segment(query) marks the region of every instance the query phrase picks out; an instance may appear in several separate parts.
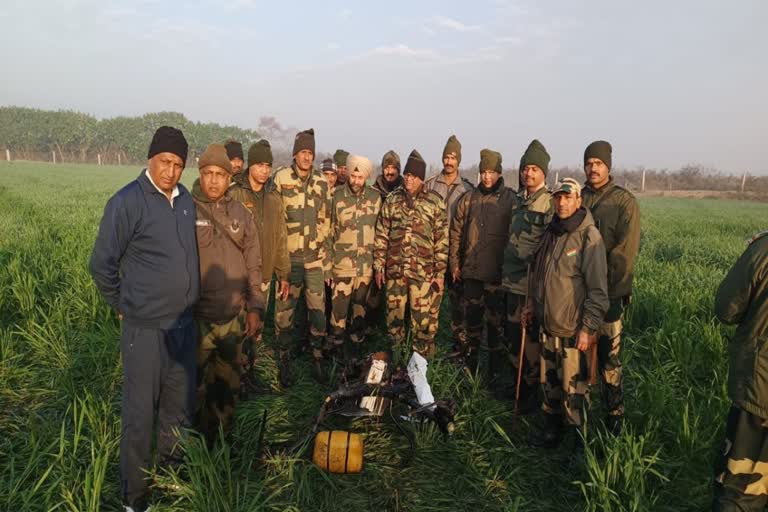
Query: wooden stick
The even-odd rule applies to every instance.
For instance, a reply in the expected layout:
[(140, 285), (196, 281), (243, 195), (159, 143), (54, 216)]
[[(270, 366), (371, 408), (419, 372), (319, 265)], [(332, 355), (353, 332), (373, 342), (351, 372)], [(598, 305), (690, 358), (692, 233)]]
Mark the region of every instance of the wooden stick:
[(520, 350), (518, 362), (518, 368), (515, 393), (515, 403), (513, 416), (512, 431), (514, 432), (516, 428), (519, 406), (520, 389), (524, 359), (525, 342), (527, 334), (527, 324), (524, 320), (523, 314), (526, 310), (528, 305), (530, 282), (530, 264), (527, 265), (526, 295), (521, 313), (521, 333)]

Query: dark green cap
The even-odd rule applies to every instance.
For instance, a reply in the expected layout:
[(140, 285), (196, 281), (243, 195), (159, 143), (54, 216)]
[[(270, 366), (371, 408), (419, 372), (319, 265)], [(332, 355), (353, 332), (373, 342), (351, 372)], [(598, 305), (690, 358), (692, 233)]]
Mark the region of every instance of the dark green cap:
[(451, 135), (447, 141), (443, 153), (443, 158), (450, 153), (454, 153), (456, 157), (459, 165), (462, 157), (461, 152), (462, 147), (460, 142), (455, 135)]
[(494, 170), (500, 174), (502, 171), (502, 155), (498, 152), (486, 148), (480, 151), (480, 163), (479, 168), (480, 174), (486, 170)]
[(424, 180), (426, 176), (426, 163), (418, 151), (415, 148), (410, 154), (407, 160), (405, 167), (403, 171), (403, 175), (411, 174)]
[(346, 167), (347, 163), (347, 159), (350, 153), (342, 149), (337, 149), (333, 156), (333, 160), (337, 167)]
[(612, 167), (612, 148), (610, 142), (599, 140), (593, 142), (587, 146), (584, 155), (584, 164), (586, 167), (587, 161), (591, 158), (599, 158), (610, 170)]
[(534, 139), (527, 148), (520, 161), (520, 172), (529, 165), (535, 165), (541, 169), (546, 176), (548, 172), (548, 167), (550, 160), (550, 156), (542, 143), (538, 140)]
[(251, 145), (248, 151), (248, 167), (260, 163), (267, 163), (271, 166), (273, 163), (273, 157), (270, 144), (267, 140), (262, 139)]

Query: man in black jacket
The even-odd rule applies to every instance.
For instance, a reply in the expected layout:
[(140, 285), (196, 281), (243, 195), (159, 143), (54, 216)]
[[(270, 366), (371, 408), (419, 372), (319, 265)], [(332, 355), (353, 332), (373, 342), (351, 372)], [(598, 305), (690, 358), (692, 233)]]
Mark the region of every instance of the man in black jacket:
[(148, 488), (145, 471), (150, 468), (154, 420), (157, 413), (157, 459), (162, 466), (178, 462), (174, 430), (190, 427), (195, 395), (196, 337), (192, 314), (199, 292), (199, 265), (195, 234), (195, 207), (190, 194), (179, 182), (187, 158), (188, 145), (181, 131), (165, 126), (158, 129), (149, 148), (147, 169), (142, 171), (138, 178), (118, 191), (107, 203), (90, 261), (91, 274), (101, 294), (122, 321), (121, 347), (124, 375), (122, 394), (122, 434), (120, 451), (121, 490), (126, 512), (146, 511)]

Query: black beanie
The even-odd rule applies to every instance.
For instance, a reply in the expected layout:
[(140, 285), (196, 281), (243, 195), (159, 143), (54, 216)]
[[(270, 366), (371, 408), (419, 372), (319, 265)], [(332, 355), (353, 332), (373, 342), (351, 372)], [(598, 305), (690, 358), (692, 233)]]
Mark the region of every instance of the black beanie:
[(251, 145), (248, 152), (248, 167), (260, 163), (267, 163), (271, 166), (273, 163), (273, 156), (269, 142), (264, 139), (262, 139)]
[(292, 155), (295, 155), (299, 152), (303, 150), (310, 150), (314, 155), (315, 151), (315, 140), (314, 131), (311, 127), (310, 129), (303, 131), (296, 134), (293, 148)]
[(612, 148), (610, 142), (599, 140), (593, 142), (587, 146), (584, 155), (584, 164), (586, 167), (587, 161), (591, 158), (599, 158), (610, 170), (612, 167)]
[(411, 174), (424, 180), (426, 176), (426, 164), (418, 151), (414, 149), (410, 154), (407, 160), (403, 173), (403, 175)]
[(548, 170), (548, 165), (550, 161), (550, 156), (542, 143), (535, 138), (529, 145), (521, 159), (520, 166), (520, 172), (529, 165), (535, 165), (541, 169), (546, 177)]
[(238, 142), (234, 140), (229, 140), (224, 145), (229, 159), (240, 158), (241, 160), (245, 160), (242, 145)]
[(185, 166), (188, 153), (188, 144), (181, 130), (168, 126), (163, 126), (158, 128), (154, 135), (148, 151), (148, 160), (156, 155), (164, 152), (168, 152), (179, 156), (182, 160), (182, 165)]

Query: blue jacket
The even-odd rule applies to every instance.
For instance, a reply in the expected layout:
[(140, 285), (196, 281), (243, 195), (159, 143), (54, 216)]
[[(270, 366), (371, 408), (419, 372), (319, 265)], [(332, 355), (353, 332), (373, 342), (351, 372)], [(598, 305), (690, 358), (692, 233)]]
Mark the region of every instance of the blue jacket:
[(196, 213), (192, 197), (183, 185), (179, 184), (179, 195), (175, 198), (173, 208), (166, 196), (157, 190), (143, 171), (138, 178), (121, 189), (106, 204), (90, 262), (90, 270), (97, 287), (107, 303), (123, 315), (123, 322), (130, 326), (161, 329), (176, 328), (190, 323), (193, 307), (199, 296), (199, 266), (195, 230)]

